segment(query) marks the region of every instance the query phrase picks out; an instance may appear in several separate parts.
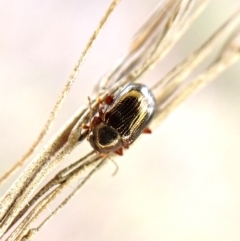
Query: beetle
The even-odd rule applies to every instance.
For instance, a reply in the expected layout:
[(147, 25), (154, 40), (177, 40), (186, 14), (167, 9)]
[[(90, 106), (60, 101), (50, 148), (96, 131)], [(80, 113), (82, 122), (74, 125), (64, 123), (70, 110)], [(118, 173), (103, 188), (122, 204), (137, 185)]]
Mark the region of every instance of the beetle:
[(99, 108), (99, 116), (94, 116), (90, 125), (89, 141), (92, 147), (99, 153), (105, 153), (114, 152), (120, 155), (123, 153), (123, 147), (128, 148), (138, 137), (142, 132), (151, 133), (150, 129), (147, 128), (154, 114), (156, 105), (154, 97), (150, 90), (146, 86), (141, 84), (132, 83), (124, 86), (115, 96), (107, 95), (105, 99), (105, 105)]

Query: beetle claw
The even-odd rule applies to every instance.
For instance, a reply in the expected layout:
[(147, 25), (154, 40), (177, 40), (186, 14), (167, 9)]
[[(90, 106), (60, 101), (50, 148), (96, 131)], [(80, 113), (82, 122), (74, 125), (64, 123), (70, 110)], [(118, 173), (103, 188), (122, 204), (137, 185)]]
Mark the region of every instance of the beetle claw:
[(116, 151), (114, 152), (117, 154), (121, 156), (123, 155), (123, 149), (121, 148)]
[(147, 134), (151, 134), (152, 132), (150, 128), (146, 127), (143, 131), (143, 133)]

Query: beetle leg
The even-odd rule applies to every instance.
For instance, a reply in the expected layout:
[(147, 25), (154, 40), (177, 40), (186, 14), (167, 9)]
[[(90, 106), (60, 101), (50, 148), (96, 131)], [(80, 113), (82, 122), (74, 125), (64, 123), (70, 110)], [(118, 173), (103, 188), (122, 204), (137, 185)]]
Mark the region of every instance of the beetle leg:
[(114, 152), (117, 154), (121, 156), (123, 155), (123, 149), (121, 148), (116, 151)]
[(89, 131), (90, 127), (90, 126), (86, 124), (83, 124), (82, 127), (84, 129), (88, 129)]
[(94, 117), (93, 118), (90, 125), (90, 129), (93, 129), (94, 126), (102, 122), (102, 119), (99, 117), (96, 116)]
[(102, 98), (98, 97), (97, 101), (98, 99), (98, 104), (102, 104), (104, 101), (103, 102)]
[(114, 99), (113, 100), (113, 96), (112, 95), (108, 95), (108, 93), (104, 99), (103, 101), (102, 98), (98, 97), (98, 103), (100, 104), (104, 104), (104, 103), (108, 105), (112, 104)]
[(143, 133), (147, 134), (151, 134), (152, 132), (147, 126), (143, 131)]
[[(84, 124), (82, 124), (82, 129), (85, 130), (86, 130), (85, 132), (88, 142), (89, 140), (89, 136), (90, 132), (91, 128), (90, 130), (90, 125)], [(86, 135), (86, 133), (87, 133), (87, 134)]]
[(113, 99), (114, 100), (112, 95), (108, 95), (108, 93), (105, 98), (105, 100), (104, 100), (107, 105), (111, 105), (113, 103)]
[(126, 149), (130, 149), (129, 148), (130, 145), (124, 145), (125, 150)]
[(90, 110), (89, 118), (91, 121), (93, 114), (92, 105), (91, 104), (91, 100), (89, 96), (88, 97), (88, 101)]
[(98, 114), (99, 112), (99, 117), (100, 117), (102, 121), (103, 117), (103, 108), (105, 107), (99, 107)]

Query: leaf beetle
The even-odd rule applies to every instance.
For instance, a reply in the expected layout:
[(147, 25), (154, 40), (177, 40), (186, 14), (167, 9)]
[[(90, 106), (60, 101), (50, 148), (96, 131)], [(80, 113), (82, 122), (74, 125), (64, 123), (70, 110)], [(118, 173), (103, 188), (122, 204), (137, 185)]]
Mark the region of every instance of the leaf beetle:
[(114, 152), (120, 155), (123, 155), (123, 148), (128, 148), (137, 138), (142, 132), (151, 133), (150, 129), (147, 128), (155, 112), (155, 100), (153, 95), (149, 89), (145, 85), (133, 83), (124, 86), (121, 91), (114, 96), (107, 95), (105, 99), (105, 104), (98, 109), (99, 115), (92, 118), (90, 125), (89, 141), (92, 147), (99, 153), (105, 153)]

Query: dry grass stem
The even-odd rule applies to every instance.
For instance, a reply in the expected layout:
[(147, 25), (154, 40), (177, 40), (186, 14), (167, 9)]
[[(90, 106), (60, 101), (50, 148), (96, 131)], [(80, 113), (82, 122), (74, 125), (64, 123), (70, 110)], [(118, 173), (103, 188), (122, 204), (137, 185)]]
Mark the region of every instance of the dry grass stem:
[[(8, 233), (7, 241), (16, 241), (31, 240), (35, 235), (59, 210), (65, 206), (68, 202), (95, 172), (107, 161), (106, 156), (97, 155), (93, 151), (62, 170), (44, 185), (40, 185), (53, 169), (78, 145), (86, 139), (87, 133), (82, 129), (82, 125), (89, 122), (90, 111), (88, 106), (83, 106), (79, 109), (38, 154), (2, 198), (0, 202), (0, 238)], [(198, 1), (188, 0), (166, 0), (164, 4), (160, 5), (151, 15), (137, 33), (130, 44), (129, 50), (107, 74), (99, 81), (96, 93), (90, 100), (94, 115), (98, 107), (98, 98), (104, 98), (106, 94), (115, 94), (124, 84), (136, 81), (141, 81), (140, 77), (153, 67), (168, 53), (178, 40), (191, 25), (207, 4), (207, 0)], [(198, 89), (208, 83), (240, 58), (240, 34), (239, 30), (240, 20), (240, 10), (238, 10), (200, 47), (174, 68), (163, 78), (156, 82), (152, 90), (156, 98), (157, 104), (156, 114), (154, 118), (154, 124), (157, 125), (171, 113), (177, 106)], [(24, 157), (0, 178), (0, 183), (4, 180), (32, 154), (36, 147), (47, 133), (73, 83), (82, 64), (89, 50), (109, 16), (119, 2), (115, 0), (110, 6), (88, 43), (67, 82), (42, 132)], [(77, 187), (56, 208), (51, 214), (46, 217), (38, 227), (34, 228), (32, 226), (39, 216), (59, 194), (83, 173), (87, 175)], [(232, 33), (217, 57), (201, 74), (191, 80), (185, 80), (195, 69), (212, 51), (214, 46), (231, 33)]]
[(11, 228), (28, 210), (29, 209), (43, 196), (48, 192), (53, 189), (53, 188), (66, 181), (73, 173), (74, 172), (80, 168), (80, 170), (83, 166), (85, 168), (87, 167), (96, 161), (96, 155), (93, 151), (88, 154), (76, 162), (67, 167), (61, 171), (59, 173), (40, 189), (28, 203), (28, 204), (19, 214), (12, 223), (12, 225), (8, 228)]
[(110, 5), (105, 14), (101, 20), (98, 27), (96, 29), (93, 34), (90, 38), (86, 46), (77, 62), (64, 87), (63, 90), (54, 106), (46, 123), (39, 135), (32, 145), (19, 161), (16, 162), (14, 166), (13, 166), (6, 172), (5, 172), (3, 176), (0, 176), (0, 184), (5, 180), (15, 171), (20, 167), (21, 167), (27, 158), (33, 153), (35, 149), (40, 143), (46, 135), (49, 130), (51, 125), (56, 117), (60, 109), (63, 102), (71, 88), (82, 65), (87, 56), (88, 53), (104, 25), (115, 8), (119, 2), (121, 0), (114, 0)]
[(105, 75), (100, 82), (99, 87), (99, 93), (102, 94), (106, 89), (110, 88), (112, 84), (121, 80), (122, 84), (139, 80), (141, 76), (149, 70), (168, 53), (178, 40), (191, 25), (191, 24), (199, 15), (206, 6), (208, 2), (207, 0), (201, 1), (184, 0), (186, 1), (167, 1), (165, 5), (161, 4), (153, 13), (146, 22), (133, 39), (132, 43), (130, 43), (129, 51), (120, 59), (115, 68)]
[[(29, 227), (48, 206), (66, 187), (77, 178), (78, 178), (81, 173), (86, 171), (86, 169), (94, 164), (94, 167), (67, 198), (43, 221), (35, 231), (40, 229), (43, 225), (65, 205), (76, 193), (86, 182), (93, 174), (96, 171), (101, 167), (105, 159), (99, 160), (101, 156), (95, 156), (78, 167), (76, 168), (70, 173), (62, 180), (56, 181), (67, 169), (60, 173), (47, 184), (48, 186), (52, 182), (58, 182), (59, 185), (40, 201), (38, 203), (31, 211), (22, 221), (16, 229), (12, 233), (6, 241), (15, 240), (21, 240), (25, 236), (28, 231)], [(45, 193), (41, 193), (42, 196)]]
[[(114, 9), (119, 1), (118, 0), (114, 0), (109, 7), (93, 34), (90, 38), (84, 50), (79, 59), (64, 88), (51, 113), (47, 122), (39, 136), (33, 145), (20, 161), (12, 167), (10, 171), (7, 171), (4, 176), (0, 179), (0, 183), (7, 178), (7, 176), (11, 174), (19, 165), (23, 163), (25, 159), (29, 156), (46, 134), (52, 122), (56, 116), (65, 98), (71, 87), (84, 60), (93, 43), (98, 35), (103, 26)], [(2, 200), (9, 205), (0, 206), (0, 220), (4, 217), (6, 211), (11, 207), (13, 202), (22, 190), (22, 187), (26, 186), (35, 173), (37, 173), (39, 166), (42, 166), (48, 158), (48, 156), (43, 154), (42, 157), (40, 154), (40, 163), (36, 160), (26, 171), (28, 175), (22, 175), (18, 182), (18, 191), (16, 192), (15, 185), (12, 187), (15, 191), (10, 191), (11, 194), (6, 196), (7, 197), (7, 201)], [(68, 148), (61, 152), (67, 154)], [(30, 195), (32, 188), (33, 187), (29, 186), (30, 193), (25, 195)], [(47, 148), (46, 154), (47, 153), (53, 148)], [(9, 224), (6, 220), (6, 226)], [(0, 234), (1, 237), (1, 231)], [(13, 217), (14, 219), (14, 214)]]
[(182, 89), (164, 106), (157, 112), (156, 117), (154, 121), (158, 124), (163, 120), (178, 106), (193, 93), (197, 90), (201, 88), (206, 85), (220, 74), (240, 59), (240, 33), (238, 28), (238, 32), (235, 37), (235, 38), (230, 41), (220, 54), (218, 59), (211, 65), (202, 73), (195, 79), (189, 83)]
[[(203, 60), (205, 60), (212, 51), (214, 46), (220, 42), (224, 36), (228, 35), (236, 29), (235, 31), (238, 32), (238, 27), (240, 23), (240, 10), (239, 10), (229, 18), (210, 38), (201, 46), (184, 60), (179, 64), (164, 77), (157, 82), (152, 89), (155, 94), (156, 100), (159, 105), (164, 106), (164, 103), (169, 100), (172, 95), (183, 85), (187, 78)], [(229, 46), (220, 52), (220, 54), (227, 51), (231, 48)], [(231, 52), (231, 56), (237, 54), (237, 52)], [(160, 108), (163, 109), (163, 107)]]

